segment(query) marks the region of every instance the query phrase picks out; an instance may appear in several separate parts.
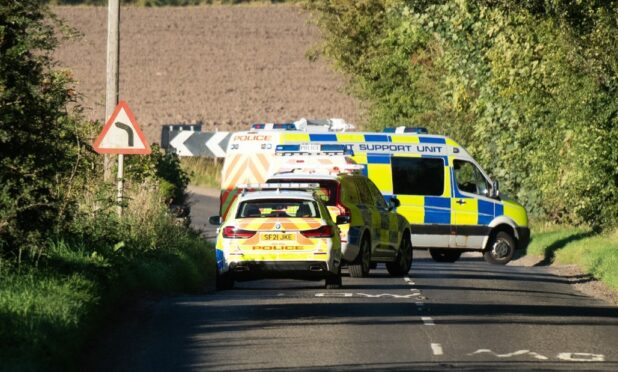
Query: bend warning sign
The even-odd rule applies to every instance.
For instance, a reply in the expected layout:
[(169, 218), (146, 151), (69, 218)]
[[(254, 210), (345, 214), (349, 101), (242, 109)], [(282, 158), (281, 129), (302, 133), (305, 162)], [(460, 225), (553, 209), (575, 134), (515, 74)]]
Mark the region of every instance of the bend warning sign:
[(94, 142), (93, 147), (96, 152), (104, 154), (151, 154), (151, 149), (143, 133), (140, 129), (133, 114), (125, 101), (120, 101), (113, 113), (104, 126), (102, 131)]

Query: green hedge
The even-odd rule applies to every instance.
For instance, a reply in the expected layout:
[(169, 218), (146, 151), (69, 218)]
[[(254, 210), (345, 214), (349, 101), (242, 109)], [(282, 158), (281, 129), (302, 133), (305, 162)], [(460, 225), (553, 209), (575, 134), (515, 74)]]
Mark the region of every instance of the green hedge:
[(504, 191), (523, 202), (532, 215), (563, 223), (586, 223), (596, 227), (616, 226), (618, 222), (618, 75), (618, 3), (598, 1), (575, 2), (564, 0), (513, 2), (489, 1), (366, 0), (355, 2), (328, 0), (309, 0), (306, 5), (314, 14), (324, 36), (323, 44), (315, 50), (331, 59), (336, 66), (351, 77), (351, 91), (367, 103), (368, 128), (375, 129), (398, 125), (425, 126), (432, 132), (449, 135), (464, 145), (489, 172), (500, 181)]

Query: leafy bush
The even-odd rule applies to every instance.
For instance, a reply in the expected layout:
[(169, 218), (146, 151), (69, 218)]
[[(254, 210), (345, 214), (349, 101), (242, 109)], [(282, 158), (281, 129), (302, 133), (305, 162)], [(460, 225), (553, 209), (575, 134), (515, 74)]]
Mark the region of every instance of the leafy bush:
[(320, 50), (352, 78), (351, 91), (366, 101), (368, 106), (368, 126), (373, 129), (399, 125), (426, 126), (431, 132), (449, 135), (465, 146), (502, 183), (504, 191), (518, 197), (534, 215), (565, 223), (588, 223), (595, 227), (618, 225), (618, 85), (616, 56), (618, 52), (618, 4), (614, 2), (529, 1), (520, 2), (468, 1), (447, 2), (388, 0), (367, 0), (356, 2), (329, 0), (309, 0), (306, 5), (315, 15), (325, 38)]
[(23, 256), (33, 258), (41, 254), (37, 242), (71, 218), (75, 203), (76, 173), (89, 173), (84, 160), (87, 155), (87, 139), (92, 128), (81, 123), (76, 115), (67, 113), (66, 106), (73, 102), (75, 94), (68, 86), (72, 78), (68, 71), (53, 70), (50, 55), (56, 44), (53, 20), (47, 10), (34, 0), (2, 2), (0, 6), (0, 203), (0, 255), (22, 262)]

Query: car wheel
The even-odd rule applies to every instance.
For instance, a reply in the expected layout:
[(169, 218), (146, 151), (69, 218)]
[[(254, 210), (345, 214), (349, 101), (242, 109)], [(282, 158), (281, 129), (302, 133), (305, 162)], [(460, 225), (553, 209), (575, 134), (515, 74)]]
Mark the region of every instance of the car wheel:
[(410, 239), (409, 234), (406, 233), (402, 239), (400, 247), (397, 258), (394, 262), (390, 262), (386, 263), (387, 270), (391, 276), (400, 277), (406, 275), (410, 270), (413, 259), (413, 252), (412, 245)]
[(339, 268), (338, 274), (334, 274), (327, 277), (326, 276), (325, 284), (325, 288), (328, 289), (340, 289), (342, 286), (341, 268)]
[(499, 231), (490, 242), (484, 253), (484, 260), (492, 264), (503, 265), (508, 263), (512, 258), (516, 248), (515, 241), (510, 234), (504, 231)]
[(219, 274), (217, 271), (216, 282), (216, 289), (219, 290), (228, 290), (233, 288), (234, 286), (234, 281), (229, 273)]
[(441, 262), (452, 263), (457, 261), (460, 257), (462, 253), (461, 251), (446, 249), (430, 249), (430, 254), (433, 260), (437, 262)]
[(359, 253), (353, 262), (348, 265), (349, 272), (351, 277), (364, 277), (368, 276), (370, 270), (371, 264), (371, 249), (370, 240), (365, 236), (361, 242), (361, 245)]

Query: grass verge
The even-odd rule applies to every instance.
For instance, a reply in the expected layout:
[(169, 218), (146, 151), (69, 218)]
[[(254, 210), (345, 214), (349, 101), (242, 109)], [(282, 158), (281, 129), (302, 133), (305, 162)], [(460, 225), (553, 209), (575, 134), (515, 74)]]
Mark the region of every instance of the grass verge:
[(550, 264), (554, 262), (564, 264), (576, 264), (587, 273), (606, 284), (611, 288), (618, 290), (618, 229), (600, 234), (595, 233), (590, 229), (582, 227), (576, 227), (553, 225), (533, 226), (533, 237), (526, 253), (544, 257), (540, 264)]
[(223, 162), (222, 159), (218, 159), (214, 160), (209, 158), (195, 157), (183, 157), (181, 160), (181, 167), (190, 176), (190, 184), (197, 186), (204, 187), (219, 188), (221, 184), (221, 174), (223, 166)]
[(135, 193), (146, 196), (141, 199), (135, 198), (132, 204), (140, 204), (142, 208), (133, 207), (120, 221), (113, 213), (80, 220), (58, 238), (47, 242), (43, 259), (38, 262), (38, 266), (16, 265), (8, 261), (0, 261), (0, 371), (63, 370), (79, 369), (77, 362), (83, 344), (102, 326), (107, 314), (117, 311), (118, 305), (145, 293), (198, 292), (203, 290), (207, 282), (214, 280), (214, 250), (197, 232), (177, 223), (164, 207), (153, 201), (147, 201), (154, 193)]

